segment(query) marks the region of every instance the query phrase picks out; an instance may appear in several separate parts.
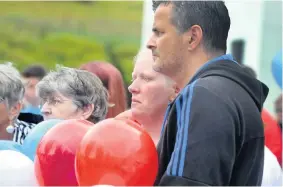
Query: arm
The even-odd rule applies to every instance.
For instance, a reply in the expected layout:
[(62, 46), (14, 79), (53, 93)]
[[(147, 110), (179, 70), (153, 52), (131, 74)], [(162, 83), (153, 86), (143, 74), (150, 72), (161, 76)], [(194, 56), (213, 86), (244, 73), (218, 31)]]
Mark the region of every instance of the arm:
[(177, 102), (178, 124), (178, 132), (173, 153), (165, 174), (161, 179), (159, 185), (172, 185), (201, 186), (210, 185), (223, 186), (228, 184), (232, 172), (235, 156), (235, 144), (234, 121), (232, 109), (219, 97), (205, 88), (197, 86), (190, 86), (184, 93), (182, 98)]

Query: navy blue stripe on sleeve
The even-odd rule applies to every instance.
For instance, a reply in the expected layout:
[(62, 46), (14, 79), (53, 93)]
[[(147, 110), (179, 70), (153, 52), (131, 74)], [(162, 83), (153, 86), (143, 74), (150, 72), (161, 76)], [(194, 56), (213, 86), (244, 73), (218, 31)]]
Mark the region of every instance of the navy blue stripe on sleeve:
[[(176, 102), (176, 106), (178, 106), (177, 113), (177, 124), (179, 124), (179, 127), (177, 131), (177, 134), (174, 147), (174, 151), (173, 152), (169, 163), (166, 172), (167, 170), (167, 175), (169, 175), (176, 176), (177, 172), (177, 169), (179, 157), (179, 151), (182, 138), (182, 132), (181, 117), (184, 115), (181, 115), (182, 110), (182, 103), (186, 101), (186, 97), (183, 97), (183, 95), (182, 96), (177, 98)], [(188, 87), (185, 87), (181, 94), (185, 94), (183, 93), (187, 94)]]
[[(173, 162), (173, 167), (171, 168), (170, 166), (171, 170), (171, 171), (170, 175), (174, 175), (174, 176), (176, 175), (178, 160), (179, 160), (178, 157), (179, 157), (178, 154), (179, 153), (176, 149), (177, 148), (181, 146), (179, 146), (181, 139), (181, 137), (179, 136), (176, 137), (175, 147), (176, 147), (174, 151), (172, 155), (173, 155), (172, 158), (172, 163), (169, 163), (172, 165)], [(181, 113), (181, 99), (183, 98), (178, 98), (178, 100), (176, 100), (177, 117), (177, 121), (178, 133), (178, 135), (180, 131), (182, 131), (180, 123)], [(169, 171), (169, 170), (170, 169), (166, 170)]]
[(182, 176), (183, 174), (185, 159), (186, 154), (187, 150), (188, 136), (188, 130), (190, 122), (190, 117), (191, 107), (193, 92), (194, 86), (196, 82), (195, 80), (190, 86), (189, 89), (189, 95), (188, 102), (183, 105), (185, 108), (186, 106), (186, 113), (181, 113), (186, 116), (184, 116), (185, 120), (183, 121), (184, 129), (184, 134), (182, 146), (181, 151), (180, 163), (178, 172), (178, 176)]
[(187, 143), (188, 139), (188, 130), (189, 122), (190, 118), (189, 118), (192, 100), (193, 88), (195, 84), (195, 82), (194, 82), (183, 89), (182, 97), (180, 97), (176, 100), (177, 116), (177, 125), (178, 127), (177, 136), (173, 153), (170, 162), (166, 171), (167, 171), (167, 175), (176, 176), (182, 176), (183, 172), (185, 159)]

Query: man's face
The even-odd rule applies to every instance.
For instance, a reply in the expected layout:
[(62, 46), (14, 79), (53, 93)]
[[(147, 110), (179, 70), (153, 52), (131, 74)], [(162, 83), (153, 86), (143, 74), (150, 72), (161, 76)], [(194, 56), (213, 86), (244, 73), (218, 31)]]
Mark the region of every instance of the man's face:
[(24, 99), (30, 104), (34, 106), (37, 106), (39, 101), (39, 100), (36, 96), (36, 90), (35, 88), (37, 84), (39, 81), (39, 79), (34, 77), (29, 77), (31, 78), (23, 78), (23, 80), (25, 87), (25, 94)]
[(186, 61), (186, 53), (187, 49), (184, 38), (183, 34), (179, 34), (176, 28), (172, 23), (172, 5), (161, 5), (157, 9), (154, 16), (153, 33), (150, 39), (147, 44), (147, 47), (152, 50), (153, 60), (154, 58), (153, 69), (156, 71), (164, 74), (170, 77), (174, 80), (174, 76), (182, 69), (183, 65)]

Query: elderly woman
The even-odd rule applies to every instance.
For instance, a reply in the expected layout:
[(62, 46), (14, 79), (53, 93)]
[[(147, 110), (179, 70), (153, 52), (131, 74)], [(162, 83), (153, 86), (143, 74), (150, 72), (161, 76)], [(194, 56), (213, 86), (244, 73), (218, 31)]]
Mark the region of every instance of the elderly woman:
[(18, 143), (22, 144), (26, 136), (35, 125), (35, 124), (25, 122), (17, 119), (23, 104), (23, 100), (25, 89), (21, 79), (20, 73), (10, 64), (0, 64), (0, 140), (12, 140)]
[(87, 71), (64, 67), (57, 67), (57, 71), (51, 72), (44, 77), (36, 86), (36, 91), (41, 101), (42, 107), (41, 111), (43, 115), (45, 120), (53, 118), (62, 119), (85, 119), (93, 123), (96, 123), (104, 119), (107, 113), (108, 103), (108, 96), (107, 91), (98, 77)]

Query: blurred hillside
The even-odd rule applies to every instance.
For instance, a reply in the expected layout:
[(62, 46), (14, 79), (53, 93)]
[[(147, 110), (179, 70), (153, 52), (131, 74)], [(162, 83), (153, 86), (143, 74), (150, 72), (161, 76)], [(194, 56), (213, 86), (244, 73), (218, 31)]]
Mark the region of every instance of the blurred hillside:
[(132, 61), (133, 57), (137, 52), (140, 46), (142, 11), (143, 1), (118, 1), (111, 2), (107, 1), (77, 2), (0, 2), (0, 62), (11, 61), (20, 69), (29, 64), (39, 63), (44, 65), (49, 68), (54, 68), (56, 63), (71, 67), (78, 67), (80, 64), (92, 61), (107, 61), (112, 63), (122, 71), (125, 80), (127, 84), (131, 81)]

